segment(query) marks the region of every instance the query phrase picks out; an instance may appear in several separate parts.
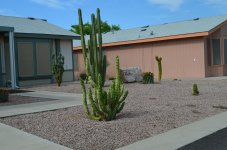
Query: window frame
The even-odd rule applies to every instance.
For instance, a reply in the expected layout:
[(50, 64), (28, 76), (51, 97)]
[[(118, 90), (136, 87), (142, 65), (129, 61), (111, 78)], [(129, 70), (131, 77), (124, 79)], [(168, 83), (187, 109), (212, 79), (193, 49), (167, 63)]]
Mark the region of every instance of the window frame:
[[(45, 42), (49, 43), (50, 51), (50, 60), (51, 62), (51, 55), (53, 51), (53, 40), (51, 39), (42, 39), (34, 38), (30, 39), (24, 38), (17, 38), (16, 37), (15, 42), (16, 62), (16, 68), (17, 76), (20, 82), (21, 81), (31, 80), (48, 79), (52, 79), (52, 72), (50, 71), (50, 74), (38, 74), (37, 71), (37, 64), (36, 47), (36, 43), (41, 43)], [(33, 47), (33, 75), (31, 76), (20, 76), (19, 73), (19, 65), (18, 56), (19, 58), (18, 51), (18, 43), (32, 43)], [(50, 70), (52, 63), (50, 62)]]
[[(218, 66), (222, 65), (222, 57), (221, 52), (222, 54), (221, 47), (221, 42), (222, 44), (221, 39), (220, 37), (215, 37), (217, 38), (211, 38), (211, 48), (212, 52), (211, 50), (212, 58), (211, 57), (212, 60), (211, 65), (214, 66)], [(220, 48), (220, 64), (214, 64), (214, 51), (213, 44), (213, 40), (219, 40)]]

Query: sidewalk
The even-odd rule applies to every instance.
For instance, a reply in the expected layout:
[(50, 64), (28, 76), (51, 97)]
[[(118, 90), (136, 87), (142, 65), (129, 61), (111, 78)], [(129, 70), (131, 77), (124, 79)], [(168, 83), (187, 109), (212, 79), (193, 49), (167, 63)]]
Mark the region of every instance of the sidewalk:
[(5, 125), (0, 123), (0, 144), (1, 150), (71, 150), (71, 149), (49, 141), (36, 136), (22, 131), (18, 129)]
[[(0, 107), (0, 117), (7, 117), (11, 116), (24, 114), (38, 112), (53, 110), (57, 109), (70, 107), (80, 105), (82, 105), (81, 94), (76, 94), (66, 93), (56, 92), (38, 91), (34, 91), (36, 92), (20, 93), (14, 94), (16, 95), (25, 96), (38, 97), (54, 99), (58, 99), (54, 101), (39, 102), (35, 103), (23, 104), (19, 105), (5, 106)], [(1, 123), (0, 124), (0, 144), (1, 150), (56, 150), (71, 150), (71, 149), (41, 138), (31, 134), (24, 132), (20, 130)]]
[(157, 135), (153, 137), (148, 138), (144, 140), (136, 142), (127, 146), (118, 149), (121, 150), (140, 150), (138, 149), (145, 150), (152, 150), (150, 149), (159, 150), (174, 150), (182, 147), (186, 145), (194, 142), (213, 133), (218, 131), (227, 127), (227, 112), (222, 113), (205, 119), (200, 121), (195, 122), (169, 131), (162, 134)]

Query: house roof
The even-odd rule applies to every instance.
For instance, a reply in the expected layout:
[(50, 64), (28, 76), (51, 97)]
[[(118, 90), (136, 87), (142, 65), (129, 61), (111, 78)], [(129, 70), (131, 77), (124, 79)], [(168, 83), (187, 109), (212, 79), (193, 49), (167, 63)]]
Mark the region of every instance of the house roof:
[[(223, 15), (221, 16), (217, 16), (205, 18), (197, 18), (189, 20), (182, 21), (170, 23), (165, 23), (158, 25), (146, 26), (129, 29), (105, 33), (103, 35), (103, 43), (125, 43), (125, 41), (135, 41), (147, 39), (151, 39), (167, 37), (181, 35), (192, 34), (197, 33), (196, 35), (200, 35), (198, 33), (201, 33), (208, 32), (219, 25), (227, 20), (227, 15)], [(73, 44), (73, 46), (79, 48), (81, 45), (80, 41), (75, 41), (74, 39)], [(85, 38), (87, 39), (90, 37), (86, 36)], [(201, 36), (207, 34), (200, 34)]]
[(80, 36), (76, 34), (57, 26), (52, 24), (48, 22), (44, 19), (28, 18), (16, 17), (8, 16), (4, 16), (0, 15), (0, 27), (9, 27), (14, 28), (14, 32), (17, 34), (32, 34), (47, 35), (66, 36), (66, 37), (77, 38)]

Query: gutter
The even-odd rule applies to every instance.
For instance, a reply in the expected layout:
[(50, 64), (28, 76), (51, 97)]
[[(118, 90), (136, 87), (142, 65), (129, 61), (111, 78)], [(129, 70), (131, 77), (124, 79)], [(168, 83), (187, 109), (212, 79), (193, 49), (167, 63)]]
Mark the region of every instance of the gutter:
[[(198, 32), (196, 33), (182, 34), (170, 36), (159, 37), (155, 38), (141, 39), (137, 40), (125, 41), (118, 42), (106, 43), (103, 44), (103, 47), (107, 47), (123, 45), (134, 44), (146, 43), (153, 42), (165, 41), (169, 40), (180, 39), (188, 38), (201, 37), (208, 36), (209, 34), (209, 32)], [(73, 50), (76, 51), (81, 51), (82, 49), (82, 47), (80, 46), (78, 47), (74, 47)]]

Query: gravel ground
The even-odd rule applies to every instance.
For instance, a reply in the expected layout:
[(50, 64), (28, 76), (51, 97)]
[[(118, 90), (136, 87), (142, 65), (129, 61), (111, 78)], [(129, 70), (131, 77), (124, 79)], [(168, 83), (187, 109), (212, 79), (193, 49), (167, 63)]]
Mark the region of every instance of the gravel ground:
[(40, 102), (54, 100), (52, 99), (41, 98), (33, 97), (21, 96), (13, 95), (9, 95), (9, 100), (6, 102), (0, 102), (0, 106), (3, 106), (16, 105), (30, 103)]
[(55, 84), (51, 84), (31, 86), (29, 88), (29, 86), (22, 89), (33, 91), (45, 91), (60, 92), (75, 93), (81, 93), (80, 83), (78, 82), (66, 82), (62, 83), (63, 84), (59, 87)]
[[(98, 122), (87, 119), (84, 114), (82, 106), (74, 107), (52, 111), (5, 118), (0, 119), (0, 122), (7, 124), (52, 141), (74, 149), (93, 149), (106, 150), (118, 148), (129, 144), (167, 131), (171, 129), (176, 128), (207, 117), (226, 111), (227, 103), (227, 80), (219, 80), (215, 81), (207, 80), (200, 80), (196, 81), (163, 81), (161, 84), (145, 85), (137, 83), (131, 84), (126, 84), (126, 89), (129, 89), (129, 94), (125, 108), (118, 116), (116, 120), (108, 122)], [(201, 95), (197, 96), (192, 96), (191, 93), (192, 84), (197, 82)], [(79, 86), (78, 84), (74, 84), (74, 86)], [(75, 87), (76, 90), (79, 87)]]

